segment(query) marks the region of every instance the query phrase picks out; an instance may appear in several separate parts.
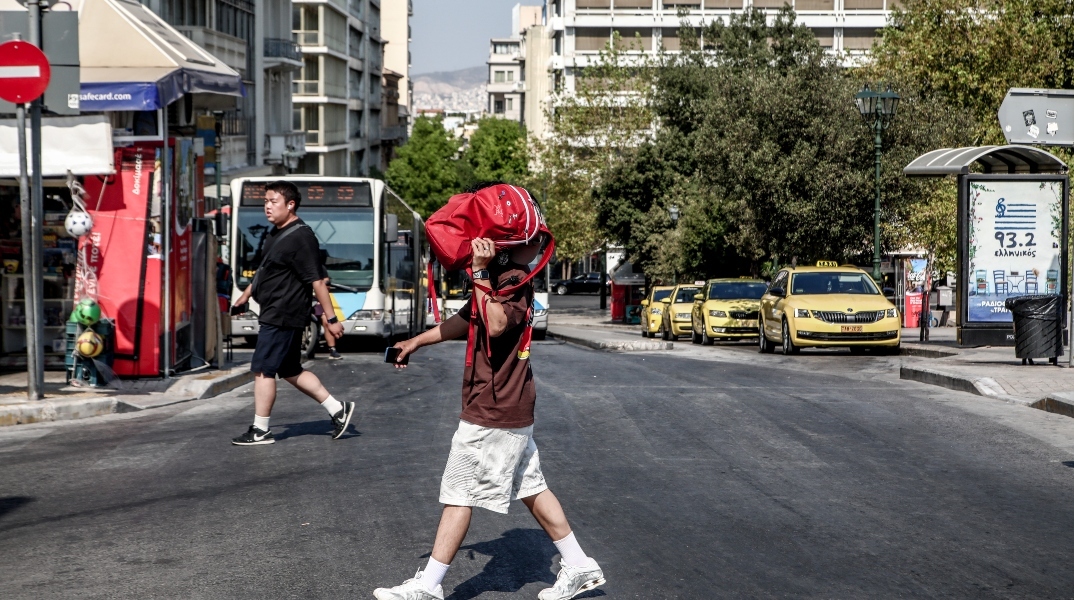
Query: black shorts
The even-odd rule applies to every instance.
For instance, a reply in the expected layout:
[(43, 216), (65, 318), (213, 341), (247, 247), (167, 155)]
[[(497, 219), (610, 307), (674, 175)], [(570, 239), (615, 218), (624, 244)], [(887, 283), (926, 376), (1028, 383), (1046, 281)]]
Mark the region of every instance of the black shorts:
[(269, 378), (278, 376), (282, 379), (293, 377), (303, 373), (301, 351), (302, 329), (295, 328), (279, 327), (273, 325), (261, 324), (250, 368), (253, 373), (261, 373)]

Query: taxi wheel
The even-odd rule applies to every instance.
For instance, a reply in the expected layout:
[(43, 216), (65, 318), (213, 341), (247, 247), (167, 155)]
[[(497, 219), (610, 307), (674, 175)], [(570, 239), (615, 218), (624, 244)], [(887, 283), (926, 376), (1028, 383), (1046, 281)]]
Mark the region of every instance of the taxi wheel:
[(785, 355), (797, 354), (800, 349), (794, 345), (788, 323), (785, 319), (782, 326), (782, 353)]
[(764, 324), (762, 319), (759, 323), (759, 352), (764, 353), (770, 353), (774, 352), (774, 346), (767, 338), (764, 332)]
[(707, 332), (707, 327), (702, 329), (701, 341), (702, 345), (707, 346), (711, 346), (715, 342), (714, 338), (710, 337)]
[(692, 326), (691, 331), (691, 344), (699, 344), (702, 342), (701, 335), (697, 333), (695, 329)]
[(661, 339), (665, 341), (670, 341), (671, 339), (670, 331), (668, 330), (667, 326), (662, 324), (661, 329)]

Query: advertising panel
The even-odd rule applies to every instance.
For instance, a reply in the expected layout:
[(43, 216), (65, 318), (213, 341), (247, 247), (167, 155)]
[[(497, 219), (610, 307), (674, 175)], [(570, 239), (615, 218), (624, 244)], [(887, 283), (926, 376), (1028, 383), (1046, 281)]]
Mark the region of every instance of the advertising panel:
[(1012, 323), (1012, 315), (1004, 306), (1005, 300), (1011, 296), (1063, 293), (1062, 265), (1064, 182), (1058, 179), (1001, 179), (973, 178), (968, 181), (967, 242), (966, 256), (968, 277), (962, 282), (967, 295), (967, 323)]

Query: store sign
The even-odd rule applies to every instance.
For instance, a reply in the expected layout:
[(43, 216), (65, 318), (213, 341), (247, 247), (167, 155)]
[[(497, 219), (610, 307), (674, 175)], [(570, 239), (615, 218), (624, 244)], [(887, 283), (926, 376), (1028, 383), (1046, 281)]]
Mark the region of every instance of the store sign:
[(967, 249), (968, 279), (964, 284), (968, 295), (968, 322), (989, 323), (1010, 323), (1013, 317), (1004, 305), (1006, 299), (1012, 296), (1062, 293), (1063, 182), (1059, 180), (992, 180), (971, 178), (968, 182), (968, 245)]

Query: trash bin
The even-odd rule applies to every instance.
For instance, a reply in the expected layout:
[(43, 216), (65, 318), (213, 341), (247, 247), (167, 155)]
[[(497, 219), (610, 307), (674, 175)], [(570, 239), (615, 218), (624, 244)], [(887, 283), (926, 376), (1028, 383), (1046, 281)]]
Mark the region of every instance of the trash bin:
[(1031, 295), (1008, 298), (1005, 302), (1005, 307), (1012, 312), (1014, 324), (1016, 356), (1023, 359), (1023, 364), (1036, 358), (1049, 358), (1053, 364), (1057, 364), (1058, 358), (1063, 353), (1062, 324), (1062, 295)]

